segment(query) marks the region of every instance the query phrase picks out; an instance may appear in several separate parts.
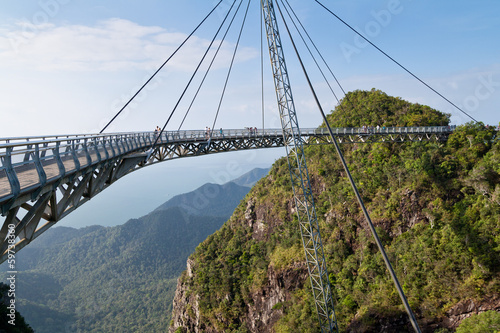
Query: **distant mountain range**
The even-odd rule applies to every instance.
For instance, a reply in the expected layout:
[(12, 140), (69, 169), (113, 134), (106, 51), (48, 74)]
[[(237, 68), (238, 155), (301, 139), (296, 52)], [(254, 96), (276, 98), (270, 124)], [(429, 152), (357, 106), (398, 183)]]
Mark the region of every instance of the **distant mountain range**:
[(208, 183), (191, 192), (175, 196), (157, 208), (155, 211), (164, 210), (171, 207), (181, 207), (189, 214), (197, 216), (219, 216), (229, 218), (233, 212), (235, 208), (248, 192), (251, 187), (261, 178), (269, 172), (269, 169), (256, 168), (249, 172), (234, 180), (222, 185)]
[[(50, 229), (17, 254), (18, 284), (17, 304), (26, 321), (39, 333), (76, 331), (81, 332), (164, 332), (169, 329), (172, 303), (178, 277), (185, 268), (187, 258), (193, 252), (197, 245), (221, 227), (257, 180), (267, 173), (269, 169), (256, 169), (231, 182), (222, 185), (206, 184), (191, 192), (174, 197), (147, 215), (137, 219), (132, 219), (122, 225), (113, 227), (92, 226), (80, 229), (56, 227)], [(7, 267), (2, 264), (1, 268), (4, 273)]]

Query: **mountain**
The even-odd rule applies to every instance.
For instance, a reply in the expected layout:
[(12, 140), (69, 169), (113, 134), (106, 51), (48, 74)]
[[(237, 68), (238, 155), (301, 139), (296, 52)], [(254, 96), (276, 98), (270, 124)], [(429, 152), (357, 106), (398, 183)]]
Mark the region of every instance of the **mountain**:
[(249, 192), (250, 188), (238, 185), (233, 182), (229, 182), (222, 185), (208, 183), (193, 191), (185, 194), (177, 195), (157, 208), (156, 211), (164, 210), (173, 207), (181, 207), (187, 213), (196, 216), (220, 216), (226, 219), (230, 216), (243, 197)]
[[(178, 278), (185, 267), (186, 260), (200, 242), (216, 231), (223, 224), (250, 189), (230, 182), (224, 185), (206, 184), (194, 191), (173, 198), (149, 214), (137, 219), (132, 219), (122, 225), (113, 227), (94, 226), (78, 229), (63, 227), (51, 228), (15, 256), (18, 273), (16, 283), (18, 308), (37, 333), (70, 332), (163, 332), (169, 330), (172, 302)], [(208, 208), (197, 205), (206, 202), (210, 203)]]
[[(464, 318), (491, 310), (500, 311), (500, 145), (495, 128), (478, 123), (459, 126), (446, 142), (413, 142), (342, 145), (342, 151), (408, 300), (423, 332), (453, 332)], [(275, 162), (268, 176), (257, 183), (222, 228), (210, 236), (197, 247), (178, 283), (170, 332), (319, 332), (318, 324), (294, 206), (287, 161), (283, 158)], [(334, 295), (337, 318), (341, 332), (413, 332), (406, 314), (366, 222), (349, 185), (334, 148), (328, 145), (307, 146), (305, 150), (329, 276)], [(376, 90), (351, 92), (328, 117), (333, 126), (378, 126), (449, 125), (449, 116), (427, 106), (411, 103)]]
[(12, 311), (12, 306), (10, 302), (11, 298), (9, 296), (10, 292), (11, 293), (9, 285), (3, 284), (5, 283), (0, 283), (0, 333), (34, 333), (33, 329), (26, 323), (24, 317), (18, 312), (14, 309)]
[(198, 216), (204, 215), (215, 216), (223, 216), (229, 218), (233, 211), (243, 197), (248, 193), (250, 189), (255, 183), (269, 172), (269, 169), (256, 168), (234, 180), (221, 185), (210, 183), (205, 184), (196, 190), (183, 194), (177, 195), (157, 208), (156, 210), (163, 210), (170, 207), (182, 207), (187, 213)]
[(270, 170), (270, 168), (256, 168), (232, 181), (234, 183), (241, 186), (249, 187), (253, 187), (257, 182), (258, 181), (266, 175), (267, 175)]

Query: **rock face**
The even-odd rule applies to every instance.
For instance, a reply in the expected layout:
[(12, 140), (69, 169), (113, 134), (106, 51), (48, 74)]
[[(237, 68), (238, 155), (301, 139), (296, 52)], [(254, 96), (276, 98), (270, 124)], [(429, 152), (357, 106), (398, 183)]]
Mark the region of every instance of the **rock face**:
[[(284, 270), (277, 271), (271, 268), (268, 270), (267, 281), (265, 285), (259, 290), (251, 294), (252, 299), (249, 303), (247, 316), (244, 320), (245, 325), (250, 332), (261, 333), (271, 333), (273, 325), (280, 319), (283, 314), (280, 305), (285, 302), (291, 300), (291, 293), (295, 290), (302, 287), (308, 276), (307, 265), (299, 263), (291, 267)], [(189, 293), (189, 280), (193, 276), (189, 274), (192, 261), (188, 260), (188, 269), (186, 275), (182, 276), (179, 280), (174, 301), (173, 316), (169, 333), (186, 332), (218, 332), (212, 328), (205, 326), (200, 320), (199, 305), (197, 296)]]
[[(292, 300), (292, 294), (303, 287), (309, 277), (306, 262), (296, 262), (283, 269), (276, 269), (272, 266), (268, 266), (265, 282), (260, 289), (250, 294), (251, 299), (246, 303), (247, 309), (246, 317), (241, 319), (243, 325), (249, 333), (269, 333), (274, 332), (273, 327), (284, 314), (282, 304)], [(196, 262), (190, 258), (187, 262), (187, 269), (178, 281), (174, 302), (172, 319), (169, 333), (197, 333), (202, 332), (213, 333), (222, 331), (204, 323), (200, 318), (199, 296), (189, 291), (196, 273)], [(458, 303), (446, 312), (445, 316), (434, 320), (417, 318), (422, 332), (429, 333), (442, 328), (454, 331), (460, 324), (462, 320), (476, 314), (490, 310), (500, 311), (500, 296), (478, 300), (465, 300)], [(244, 209), (240, 223), (246, 225), (251, 232), (251, 239), (261, 241), (266, 241), (272, 233), (276, 231), (283, 222), (273, 214), (267, 202), (258, 204), (254, 197), (249, 197), (243, 205)], [(363, 318), (356, 318), (345, 328), (345, 332), (356, 333), (367, 333), (375, 331), (389, 333), (414, 332), (405, 311), (396, 314), (386, 315), (375, 313), (366, 313)], [(400, 204), (400, 208), (404, 215), (405, 223), (396, 229), (389, 223), (379, 222), (378, 226), (382, 227), (387, 233), (397, 236), (412, 228), (418, 222), (430, 223), (430, 219), (421, 213), (421, 207), (418, 202), (418, 193), (408, 190), (404, 190)], [(330, 222), (336, 219), (343, 220), (345, 216), (330, 210), (325, 216), (326, 221)], [(294, 210), (290, 200), (282, 204), (286, 209), (288, 219), (293, 214)], [(365, 220), (358, 220), (358, 232), (363, 229), (368, 230)], [(366, 317), (370, 317), (370, 326), (365, 326)], [(353, 248), (358, 248), (354, 243)]]
[(291, 299), (291, 292), (302, 287), (308, 277), (307, 266), (303, 264), (298, 264), (291, 268), (280, 271), (272, 269), (268, 271), (267, 283), (262, 289), (257, 292), (252, 294), (252, 302), (248, 309), (248, 316), (246, 322), (246, 326), (253, 332), (261, 332), (263, 333), (272, 332), (272, 327), (283, 314), (279, 305)]
[[(178, 283), (173, 303), (173, 314), (170, 329), (169, 327), (169, 332), (173, 333), (180, 329), (180, 332), (193, 332), (195, 333), (200, 332), (200, 324), (199, 320), (200, 316), (198, 302), (195, 296), (189, 294), (187, 286), (182, 283), (182, 277), (178, 279)], [(189, 259), (188, 261), (188, 267), (189, 265)]]
[[(302, 262), (297, 262), (282, 269), (277, 269), (273, 266), (269, 266), (262, 286), (249, 294), (251, 299), (247, 302), (246, 317), (242, 319), (242, 323), (250, 332), (261, 333), (272, 332), (272, 326), (283, 316), (282, 304), (291, 300), (293, 291), (302, 288), (308, 277), (307, 265)], [(190, 291), (190, 286), (194, 281), (194, 274), (196, 274), (196, 262), (190, 258), (187, 262), (187, 271), (179, 278), (174, 301), (172, 320), (169, 333), (188, 332), (219, 332), (200, 321), (199, 297)], [(270, 205), (266, 203), (258, 204), (254, 197), (249, 197), (244, 205), (245, 209), (239, 222), (245, 225), (251, 233), (251, 239), (257, 241), (266, 241), (272, 233), (283, 221), (274, 216)], [(293, 208), (288, 201), (283, 204), (290, 212)]]
[[(491, 133), (477, 129), (477, 154), (473, 156), (463, 135), (474, 133), (475, 128), (465, 128), (451, 137), (446, 145), (408, 143), (403, 146), (387, 143), (346, 148), (344, 154), (361, 189), (361, 194), (396, 274), (423, 332), (433, 332), (441, 329), (454, 331), (465, 317), (488, 310), (500, 310), (499, 281), (500, 254), (498, 250), (500, 211), (491, 200), (465, 181), (482, 175), (469, 174), (476, 166), (489, 169), (488, 187), (497, 188), (499, 178), (500, 145), (488, 152)], [(269, 175), (255, 186), (221, 229), (200, 245), (192, 256), (187, 271), (179, 281), (172, 325), (169, 332), (313, 332), (319, 330), (303, 252), (287, 162), (283, 159), (276, 161)], [(331, 146), (308, 146), (309, 170), (328, 273), (335, 299), (338, 324), (345, 332), (409, 332), (413, 331), (363, 214), (344, 179), (344, 175)], [(376, 95), (366, 102), (376, 102)]]
[(461, 301), (446, 312), (446, 316), (442, 322), (442, 326), (443, 326), (449, 329), (455, 329), (459, 326), (463, 319), (467, 318), (473, 315), (479, 314), (486, 311), (493, 310), (499, 312), (500, 310), (500, 296), (497, 295), (492, 297), (488, 297), (481, 300), (474, 300), (472, 299)]

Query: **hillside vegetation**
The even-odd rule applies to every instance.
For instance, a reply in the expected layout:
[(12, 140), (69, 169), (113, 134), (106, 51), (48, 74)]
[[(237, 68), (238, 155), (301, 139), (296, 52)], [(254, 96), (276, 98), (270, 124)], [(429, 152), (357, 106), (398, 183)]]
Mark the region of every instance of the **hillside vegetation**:
[[(463, 318), (474, 312), (500, 308), (499, 292), (500, 276), (500, 144), (494, 129), (479, 123), (459, 126), (446, 142), (415, 142), (342, 145), (343, 152), (406, 295), (424, 331), (453, 331)], [(258, 183), (222, 228), (197, 247), (177, 288), (171, 332), (319, 332), (316, 313), (312, 299), (297, 221), (293, 210), (292, 195), (287, 162), (281, 158), (273, 166), (269, 175)], [(402, 305), (332, 146), (307, 146), (306, 153), (327, 263), (335, 299), (337, 318), (342, 332), (404, 332), (411, 331)], [(422, 126), (449, 125), (449, 116), (426, 106), (410, 103), (377, 90), (351, 92), (328, 118), (333, 127), (370, 126)]]
[[(207, 184), (191, 192), (174, 197), (151, 213), (138, 219), (133, 219), (122, 225), (111, 227), (93, 226), (80, 229), (61, 227), (51, 228), (16, 256), (18, 270), (16, 299), (20, 311), (37, 333), (72, 332), (165, 332), (169, 328), (172, 303), (178, 278), (185, 267), (186, 261), (197, 245), (218, 229), (226, 221), (240, 201), (251, 188), (228, 183), (223, 185)], [(244, 179), (251, 181), (251, 176)]]

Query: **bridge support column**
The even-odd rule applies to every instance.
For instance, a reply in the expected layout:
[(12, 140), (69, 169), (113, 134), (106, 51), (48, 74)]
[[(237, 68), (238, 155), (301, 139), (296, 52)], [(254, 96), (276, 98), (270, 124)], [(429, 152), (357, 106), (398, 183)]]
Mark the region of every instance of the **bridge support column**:
[(262, 0), (262, 7), (276, 92), (276, 93), (286, 151), (294, 197), (305, 254), (321, 330), (321, 332), (338, 332), (333, 303), (333, 299), (328, 274), (312, 192), (303, 146), (304, 143), (300, 131), (284, 56), (273, 4), (273, 0)]

